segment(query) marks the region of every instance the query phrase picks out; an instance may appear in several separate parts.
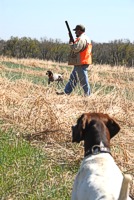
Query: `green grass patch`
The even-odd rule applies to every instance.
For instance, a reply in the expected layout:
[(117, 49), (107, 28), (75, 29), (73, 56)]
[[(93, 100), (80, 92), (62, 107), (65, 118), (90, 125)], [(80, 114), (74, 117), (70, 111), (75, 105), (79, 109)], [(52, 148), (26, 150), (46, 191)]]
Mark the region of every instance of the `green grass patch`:
[[(101, 82), (97, 82), (93, 84), (92, 83), (90, 84), (92, 92), (94, 93), (98, 91), (100, 95), (103, 94), (107, 95), (108, 94), (109, 94), (115, 90), (117, 91), (119, 89), (117, 88), (116, 87), (112, 85), (107, 85), (109, 86), (105, 85), (102, 85)], [(126, 99), (131, 100), (133, 101), (134, 99), (134, 94), (130, 89), (129, 91), (126, 87), (124, 90), (120, 90), (121, 93), (122, 91), (122, 94)]]
[(68, 72), (72, 73), (71, 72), (73, 68), (69, 66), (65, 66), (59, 65), (59, 66), (61, 70), (65, 70), (65, 68)]
[(93, 84), (92, 83), (90, 84), (92, 89), (93, 89), (93, 92), (98, 92), (96, 91), (100, 90), (99, 94), (107, 94), (111, 93), (114, 89), (114, 86), (110, 86), (102, 85), (101, 82), (97, 82)]
[(15, 64), (17, 63), (3, 61), (2, 63), (1, 61), (1, 63), (9, 68), (13, 69), (17, 68), (15, 69), (24, 69), (36, 71), (44, 71), (45, 69), (46, 68), (34, 67), (27, 66), (20, 64)]
[[(70, 164), (66, 163), (63, 165), (57, 163), (52, 162), (51, 158), (43, 151), (33, 147), (27, 142), (25, 140), (16, 138), (15, 134), (11, 130), (6, 133), (0, 130), (0, 199), (7, 199), (11, 198), (15, 200), (32, 200), (36, 199), (51, 200), (69, 200), (71, 191), (72, 183), (72, 178), (74, 174), (77, 170), (77, 166), (71, 166)], [(65, 178), (66, 176), (71, 178)]]
[(4, 76), (12, 81), (14, 81), (20, 79), (24, 79), (36, 84), (38, 84), (45, 85), (46, 87), (48, 80), (47, 82), (47, 77), (41, 77), (29, 74), (29, 75), (22, 72), (4, 72)]

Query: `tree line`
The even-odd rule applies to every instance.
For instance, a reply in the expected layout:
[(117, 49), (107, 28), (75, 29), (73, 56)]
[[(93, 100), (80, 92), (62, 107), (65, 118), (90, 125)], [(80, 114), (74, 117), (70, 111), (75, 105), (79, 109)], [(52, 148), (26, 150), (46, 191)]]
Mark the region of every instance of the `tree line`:
[[(41, 38), (40, 40), (34, 39), (29, 38), (31, 37), (24, 37), (20, 38), (16, 37), (12, 37), (7, 41), (0, 39), (0, 55), (9, 57), (22, 58), (36, 58), (45, 60), (49, 60), (57, 62), (67, 62), (70, 49), (68, 43), (64, 43), (58, 39), (53, 39)], [(115, 40), (108, 43), (97, 43), (93, 41), (92, 42), (93, 48), (92, 52), (93, 58), (93, 63), (96, 64), (107, 64), (113, 66), (121, 66), (134, 67), (134, 43), (132, 43), (128, 40)]]

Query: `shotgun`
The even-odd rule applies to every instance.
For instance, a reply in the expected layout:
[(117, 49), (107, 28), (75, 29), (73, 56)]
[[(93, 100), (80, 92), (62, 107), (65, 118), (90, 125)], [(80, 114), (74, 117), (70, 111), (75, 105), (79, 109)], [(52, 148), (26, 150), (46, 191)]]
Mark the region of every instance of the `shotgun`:
[(69, 32), (70, 42), (73, 42), (74, 44), (74, 39), (70, 29), (69, 25), (67, 21), (65, 21), (68, 31)]

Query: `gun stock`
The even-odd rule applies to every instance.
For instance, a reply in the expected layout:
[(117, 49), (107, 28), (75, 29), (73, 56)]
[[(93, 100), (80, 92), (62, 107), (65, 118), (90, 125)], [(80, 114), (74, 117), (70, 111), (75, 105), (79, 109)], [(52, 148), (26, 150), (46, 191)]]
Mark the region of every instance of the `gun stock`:
[(69, 33), (70, 41), (74, 43), (74, 39), (70, 29), (69, 25), (67, 21), (65, 21), (67, 28)]

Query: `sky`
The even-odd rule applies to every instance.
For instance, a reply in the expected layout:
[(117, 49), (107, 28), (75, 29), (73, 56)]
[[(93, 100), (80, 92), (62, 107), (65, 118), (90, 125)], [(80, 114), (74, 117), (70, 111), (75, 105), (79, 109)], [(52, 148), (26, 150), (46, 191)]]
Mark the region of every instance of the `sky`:
[(8, 40), (11, 36), (16, 37), (29, 37), (33, 39), (41, 40), (41, 38), (52, 39), (57, 39), (63, 42), (68, 42), (68, 32), (65, 23), (66, 19), (68, 21), (74, 37), (75, 39), (75, 35), (73, 30), (77, 24), (83, 24), (86, 29), (86, 33), (92, 41), (99, 43), (108, 42), (121, 39), (127, 39), (134, 43), (134, 0), (0, 0), (0, 39)]

